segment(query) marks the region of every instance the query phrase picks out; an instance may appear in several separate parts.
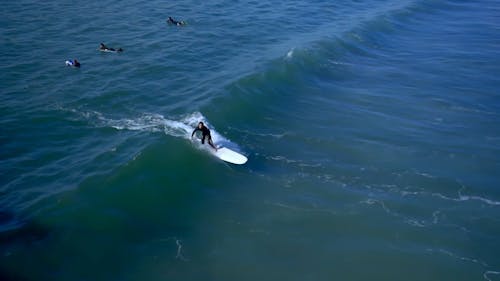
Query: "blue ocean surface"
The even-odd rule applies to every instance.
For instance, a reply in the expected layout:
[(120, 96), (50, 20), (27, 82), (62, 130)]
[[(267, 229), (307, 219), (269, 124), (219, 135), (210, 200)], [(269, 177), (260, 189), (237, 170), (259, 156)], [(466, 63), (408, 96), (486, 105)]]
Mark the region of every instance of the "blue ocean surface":
[[(42, 1), (4, 1), (0, 15), (0, 280), (313, 280), (500, 280), (500, 2), (488, 0), (395, 0), (185, 1)], [(191, 132), (200, 120), (207, 124), (215, 141), (243, 154), (249, 159), (245, 165), (232, 165), (214, 157), (207, 146), (191, 139)], [(99, 43), (125, 50), (120, 53), (99, 52)], [(168, 16), (187, 22), (184, 26), (168, 25)], [(80, 60), (81, 68), (65, 67), (65, 60)]]

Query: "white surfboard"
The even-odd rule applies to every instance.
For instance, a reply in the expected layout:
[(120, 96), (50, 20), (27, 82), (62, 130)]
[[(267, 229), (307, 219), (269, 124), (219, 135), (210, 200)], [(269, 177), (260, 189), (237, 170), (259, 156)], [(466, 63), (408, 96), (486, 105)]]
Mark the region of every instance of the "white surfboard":
[[(225, 146), (224, 144), (228, 144), (232, 147), (231, 143), (223, 138), (219, 136), (217, 132), (213, 131), (213, 136), (215, 144), (217, 148), (217, 152), (207, 143), (201, 145), (212, 154), (220, 159), (229, 163), (240, 165), (244, 164), (248, 161), (247, 157)], [(198, 132), (195, 136), (191, 136), (191, 141), (199, 144), (200, 138), (201, 133)]]
[(228, 148), (224, 147), (218, 147), (217, 151), (216, 151), (211, 148), (210, 149), (212, 153), (220, 159), (227, 162), (240, 165), (246, 163), (248, 159), (243, 155)]
[(80, 65), (76, 66), (74, 61), (72, 60), (66, 60), (65, 63), (66, 66), (69, 66), (77, 68), (81, 66)]

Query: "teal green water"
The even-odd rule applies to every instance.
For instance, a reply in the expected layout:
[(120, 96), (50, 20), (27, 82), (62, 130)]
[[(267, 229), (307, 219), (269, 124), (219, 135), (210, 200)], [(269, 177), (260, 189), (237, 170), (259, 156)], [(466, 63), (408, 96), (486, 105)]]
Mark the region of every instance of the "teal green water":
[[(0, 280), (500, 280), (500, 112), (500, 5), (494, 1), (298, 1), (188, 1), (180, 4), (157, 1), (107, 1), (79, 3), (68, 1), (35, 2), (26, 0), (4, 3), (0, 16), (0, 114)], [(190, 141), (190, 133), (200, 119), (208, 124), (215, 141), (248, 156), (246, 165), (230, 165), (212, 156), (206, 147)], [(97, 49), (100, 42), (126, 50), (122, 53), (101, 53)], [(165, 21), (168, 16), (187, 21), (186, 27), (168, 26)], [(64, 60), (77, 58), (83, 65), (80, 69), (65, 67)]]

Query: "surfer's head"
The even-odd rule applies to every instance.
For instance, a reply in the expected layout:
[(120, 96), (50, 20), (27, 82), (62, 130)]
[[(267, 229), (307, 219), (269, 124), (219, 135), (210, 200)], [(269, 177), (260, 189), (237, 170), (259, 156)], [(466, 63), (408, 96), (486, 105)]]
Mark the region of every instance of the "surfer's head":
[(199, 122), (198, 127), (199, 129), (200, 127), (200, 129), (204, 127), (204, 123), (203, 122)]

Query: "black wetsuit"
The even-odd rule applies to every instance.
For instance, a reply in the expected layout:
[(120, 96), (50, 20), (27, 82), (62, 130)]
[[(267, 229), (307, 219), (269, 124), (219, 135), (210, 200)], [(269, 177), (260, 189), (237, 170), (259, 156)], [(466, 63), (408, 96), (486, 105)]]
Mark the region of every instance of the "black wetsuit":
[(197, 131), (201, 131), (202, 133), (202, 137), (201, 142), (203, 145), (205, 141), (205, 137), (209, 136), (208, 137), (208, 140), (211, 141), (211, 136), (210, 131), (207, 127), (203, 126), (201, 129), (198, 127), (196, 127), (192, 133), (192, 136), (194, 136), (194, 135)]
[(110, 48), (108, 47), (103, 44), (101, 44), (99, 48), (100, 50), (105, 51), (121, 52), (124, 50), (121, 48), (117, 49), (117, 50), (113, 48)]
[(100, 50), (107, 51), (117, 51), (113, 48), (109, 48), (105, 46), (103, 48), (101, 45)]
[(180, 26), (181, 25), (184, 23), (181, 21), (177, 21), (171, 18), (170, 18), (166, 21), (169, 23)]

